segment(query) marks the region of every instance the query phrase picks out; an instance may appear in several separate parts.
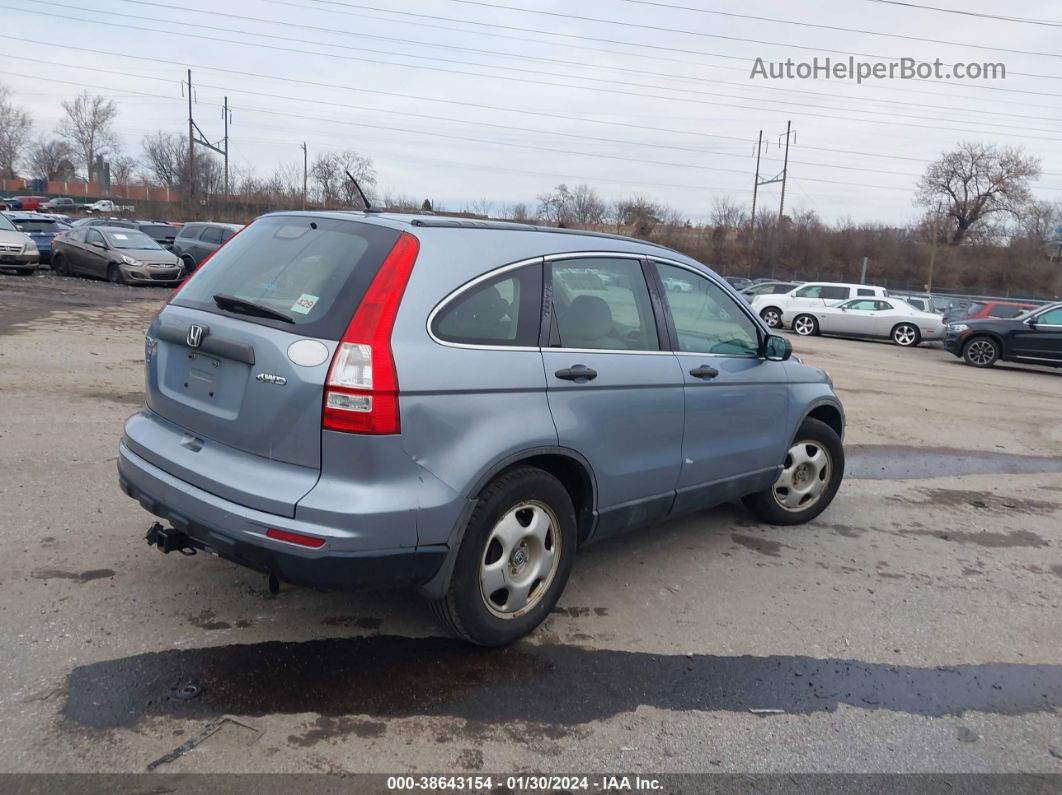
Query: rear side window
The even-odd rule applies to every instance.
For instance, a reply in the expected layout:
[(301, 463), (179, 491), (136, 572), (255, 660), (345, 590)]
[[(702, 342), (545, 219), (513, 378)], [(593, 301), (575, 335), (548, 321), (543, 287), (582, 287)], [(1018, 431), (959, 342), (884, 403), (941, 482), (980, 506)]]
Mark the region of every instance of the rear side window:
[(551, 331), (551, 346), (577, 349), (654, 351), (660, 348), (650, 296), (639, 260), (622, 258), (588, 258), (563, 260), (552, 263), (553, 317), (556, 322), (556, 341)]
[(997, 305), (989, 308), (988, 316), (998, 318), (1014, 318), (1028, 310), (1019, 306), (1007, 305)]
[(222, 229), (218, 227), (207, 227), (203, 232), (200, 239), (205, 243), (220, 244), (222, 241)]
[(508, 271), (464, 290), (446, 304), (434, 317), (431, 327), (432, 332), (439, 340), (461, 344), (530, 347), (538, 347), (541, 313), (542, 265), (536, 264)]
[[(397, 241), (400, 233), (387, 227), (324, 217), (294, 216), (273, 216), (258, 219), (216, 252), (209, 262), (194, 274), (172, 303), (199, 309), (310, 336), (336, 340), (342, 337), (357, 307), (384, 260)], [(270, 318), (235, 309), (221, 310), (213, 299), (215, 295), (231, 296), (282, 314), (293, 322)]]
[[(859, 288), (857, 291), (857, 296), (872, 296), (876, 294), (874, 290), (872, 289)], [(847, 288), (844, 288), (846, 294), (847, 296)]]
[[(847, 287), (833, 286), (823, 286), (821, 290), (820, 297), (827, 300), (843, 300), (850, 297), (850, 289)], [(867, 294), (874, 295), (873, 291), (869, 291), (859, 294)]]

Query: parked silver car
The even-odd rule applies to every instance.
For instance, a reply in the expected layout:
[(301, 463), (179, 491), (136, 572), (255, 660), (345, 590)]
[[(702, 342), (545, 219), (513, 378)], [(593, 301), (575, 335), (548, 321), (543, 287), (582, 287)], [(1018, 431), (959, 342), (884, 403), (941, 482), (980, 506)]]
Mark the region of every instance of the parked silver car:
[(807, 522), (829, 506), (844, 476), (843, 411), (826, 372), (791, 359), (788, 340), (772, 335), (746, 303), (712, 271), (677, 252), (635, 239), (491, 222), (356, 212), (268, 214), (247, 227), (190, 278), (154, 320), (145, 339), (147, 406), (127, 421), (117, 463), (122, 490), (171, 526), (153, 525), (147, 539), (165, 551), (203, 549), (292, 583), (335, 589), (413, 585), (433, 600), (454, 631), (477, 644), (501, 645), (532, 631), (557, 604), (578, 547), (632, 528), (741, 498), (760, 519), (781, 525)]
[(791, 307), (782, 312), (782, 322), (801, 336), (824, 334), (840, 336), (889, 339), (902, 347), (913, 347), (925, 340), (940, 340), (944, 338), (945, 326), (941, 315), (918, 310), (900, 299), (891, 296), (887, 298), (861, 298), (844, 302), (836, 306), (804, 307)]

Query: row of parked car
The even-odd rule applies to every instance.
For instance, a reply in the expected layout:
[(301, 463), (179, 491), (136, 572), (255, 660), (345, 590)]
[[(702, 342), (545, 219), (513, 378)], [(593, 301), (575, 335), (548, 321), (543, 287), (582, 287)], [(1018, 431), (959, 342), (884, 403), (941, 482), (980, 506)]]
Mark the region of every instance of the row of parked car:
[(8, 211), (0, 214), (0, 268), (9, 268), (27, 276), (46, 263), (59, 275), (88, 275), (128, 284), (176, 284), (240, 229), (238, 225), (215, 223), (180, 223), (112, 217), (72, 220), (67, 216), (52, 213)]
[(825, 282), (800, 283), (763, 281), (742, 286), (740, 293), (771, 329), (788, 328), (800, 336), (825, 334), (861, 338), (890, 339), (900, 347), (914, 347), (927, 340), (942, 341), (947, 350), (973, 366), (987, 367), (1001, 360), (1062, 367), (1062, 305), (1023, 301), (958, 299), (925, 295), (892, 295), (882, 286)]
[(25, 195), (27, 196), (0, 197), (0, 211), (54, 212), (63, 213), (82, 212), (91, 214), (100, 213), (133, 212), (134, 205), (120, 205), (111, 200), (104, 199), (86, 203), (79, 203), (70, 197), (47, 198), (49, 197)]

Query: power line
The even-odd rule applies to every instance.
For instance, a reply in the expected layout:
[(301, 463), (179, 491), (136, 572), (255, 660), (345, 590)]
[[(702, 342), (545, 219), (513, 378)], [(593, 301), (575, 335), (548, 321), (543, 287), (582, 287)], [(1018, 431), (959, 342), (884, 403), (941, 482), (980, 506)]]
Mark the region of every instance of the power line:
[[(763, 107), (694, 99), (685, 97), (672, 97), (601, 87), (581, 86), (527, 78), (486, 74), (461, 70), (400, 63), (318, 51), (314, 54), (335, 59), (359, 61), (403, 68), (443, 72), (483, 78), (522, 82), (534, 84), (644, 98), (673, 102), (685, 102), (713, 106), (762, 111)], [(873, 120), (817, 113), (817, 118), (911, 127), (921, 129), (943, 130), (971, 134), (1000, 134), (992, 130), (975, 130), (937, 125), (927, 125), (890, 120), (878, 122)], [(254, 42), (249, 42), (175, 31), (167, 31), (166, 35), (220, 42), (304, 54), (302, 50)], [(1056, 134), (1054, 130), (1007, 125), (987, 121), (986, 126), (1009, 130), (1013, 129), (1024, 131), (1010, 134), (1035, 140), (1057, 140), (1029, 134), (1024, 130)], [(256, 33), (251, 35), (316, 46), (329, 46), (346, 49), (341, 45), (312, 40), (299, 39), (268, 34)], [(194, 23), (181, 23), (149, 17), (135, 16), (134, 19), (171, 24), (187, 25), (197, 29), (226, 30), (222, 28)], [(111, 27), (120, 27), (114, 23), (65, 15), (66, 19)], [(479, 64), (469, 64), (486, 68), (499, 68), (534, 74), (556, 75), (554, 73)], [(7, 6), (0, 6), (18, 12), (54, 17), (54, 13)], [(612, 83), (650, 88), (667, 88), (656, 86), (644, 86), (595, 78), (575, 77), (579, 79), (604, 83)], [(155, 29), (122, 23), (121, 28), (157, 33)], [(41, 0), (37, 3), (92, 12), (92, 10)], [(469, 63), (448, 59), (438, 59), (425, 56), (407, 56), (402, 57), (424, 58), (452, 63)], [(701, 92), (688, 89), (665, 89), (675, 91), (716, 96), (711, 92)], [(941, 120), (933, 117), (905, 116), (904, 117), (938, 122)], [(853, 109), (854, 112), (872, 114), (876, 112)], [(733, 97), (737, 99), (746, 99), (742, 97)]]
[[(891, 56), (881, 55), (780, 42), (732, 36), (723, 34), (711, 33), (622, 21), (589, 16), (503, 5), (477, 0), (446, 0), (450, 2), (478, 6), (500, 10), (506, 10), (580, 21), (591, 22), (638, 29), (755, 44), (821, 52), (828, 52), (887, 60), (896, 60)], [(1062, 75), (1046, 75), (1031, 73), (1013, 72), (1013, 74), (1031, 77), (1062, 80)], [(337, 0), (314, 0), (326, 4), (348, 5)], [(1054, 57), (1062, 57), (1056, 53), (1030, 53), (1026, 54)], [(944, 64), (950, 67), (955, 64)]]
[[(1062, 122), (1062, 118), (1046, 117), (1041, 113), (1024, 115), (1007, 112), (984, 111), (946, 105), (882, 99), (867, 100), (824, 93), (745, 82), (745, 83), (651, 71), (611, 65), (604, 65), (532, 55), (507, 53), (499, 51), (373, 34), (237, 14), (230, 14), (214, 10), (204, 10), (145, 0), (119, 0), (130, 4), (147, 6), (281, 26), (288, 28), (298, 28), (335, 35), (352, 36), (413, 45), (419, 47), (426, 46), (468, 52), (496, 57), (510, 58), (586, 68), (609, 70), (668, 79), (677, 79), (713, 85), (731, 86), (740, 89), (756, 89), (813, 96), (836, 101), (855, 101), (923, 108), (934, 110), (997, 116), (1032, 119), (1044, 122)], [(607, 81), (622, 85), (669, 90), (677, 90), (711, 96), (757, 101), (755, 97), (749, 97), (698, 91), (683, 88), (675, 89), (665, 86), (655, 86), (617, 81)], [(435, 60), (430, 57), (383, 51), (387, 54), (405, 57)], [(799, 103), (803, 107), (817, 107), (834, 110), (845, 110), (837, 107)], [(547, 72), (543, 74), (562, 77), (573, 77), (577, 76)], [(872, 113), (876, 111), (851, 108), (854, 112)], [(914, 118), (939, 120), (935, 117), (910, 116)], [(182, 26), (203, 27), (199, 25), (177, 22)], [(464, 64), (469, 64), (465, 61), (443, 61)], [(799, 104), (794, 101), (778, 100), (790, 104)], [(592, 80), (596, 78), (577, 77), (577, 79)], [(380, 50), (363, 50), (380, 54)], [(279, 5), (293, 5), (280, 1)], [(92, 11), (81, 7), (81, 11)], [(245, 34), (250, 35), (270, 35), (266, 34)]]
[[(904, 40), (963, 47), (967, 48), (1036, 56), (1060, 58), (1062, 54), (1012, 49), (994, 46), (934, 39), (895, 33), (798, 21), (781, 18), (760, 16), (685, 6), (660, 2), (653, 0), (615, 0), (618, 2), (693, 12), (705, 14), (794, 26), (899, 39)], [(454, 2), (475, 5), (492, 5), (471, 0), (448, 0)], [(518, 9), (524, 12), (528, 9)]]
[[(339, 84), (326, 83), (198, 64), (199, 69), (227, 74), (363, 93), (423, 101), (570, 121), (567, 115), (456, 100), (406, 94)], [(748, 144), (751, 139), (735, 136), (725, 136), (702, 132), (583, 118), (581, 122), (646, 131), (730, 140)], [(443, 121), (511, 129), (511, 126), (390, 109), (294, 98), (298, 101), (312, 101), (316, 104), (331, 104), (340, 107)], [(654, 148), (665, 148), (731, 157), (744, 156), (692, 147), (682, 147), (603, 138), (551, 130), (535, 132), (594, 141), (602, 141)], [(51, 60), (19, 55), (18, 59), (46, 65), (159, 81), (169, 83), (171, 79), (95, 67), (67, 64)], [(805, 149), (846, 155), (900, 160), (924, 164), (927, 159), (907, 156), (809, 145), (802, 145)], [(914, 176), (895, 172), (805, 161), (792, 161), (799, 164), (904, 176)], [(121, 53), (120, 57), (182, 67), (182, 62), (144, 56), (137, 56)], [(108, 51), (68, 45), (60, 45), (65, 49), (111, 56)], [(49, 43), (15, 37), (8, 37), (13, 40), (48, 46), (61, 47)], [(271, 92), (267, 94), (245, 90), (244, 92), (274, 98), (278, 96)], [(1051, 172), (1043, 172), (1051, 176), (1062, 176)], [(35, 74), (35, 79), (48, 80)], [(221, 87), (205, 86), (225, 90)], [(158, 99), (157, 95), (147, 95)]]
[(1062, 27), (1062, 21), (1048, 20), (1042, 20), (1010, 16), (996, 15), (987, 13), (945, 8), (897, 0), (866, 0), (864, 1), (918, 10), (927, 10), (936, 12), (1002, 21), (1053, 27)]

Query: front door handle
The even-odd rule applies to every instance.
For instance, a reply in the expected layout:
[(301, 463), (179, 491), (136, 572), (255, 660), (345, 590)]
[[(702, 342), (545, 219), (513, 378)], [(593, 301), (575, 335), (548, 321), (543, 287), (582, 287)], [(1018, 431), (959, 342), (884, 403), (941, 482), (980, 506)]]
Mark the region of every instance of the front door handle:
[(575, 381), (586, 379), (588, 381), (595, 379), (597, 376), (597, 371), (593, 369), (580, 364), (568, 368), (564, 368), (556, 371), (555, 376), (559, 379)]
[(719, 370), (707, 365), (702, 365), (690, 370), (689, 372), (691, 376), (699, 378), (708, 379), (713, 378), (719, 374)]

